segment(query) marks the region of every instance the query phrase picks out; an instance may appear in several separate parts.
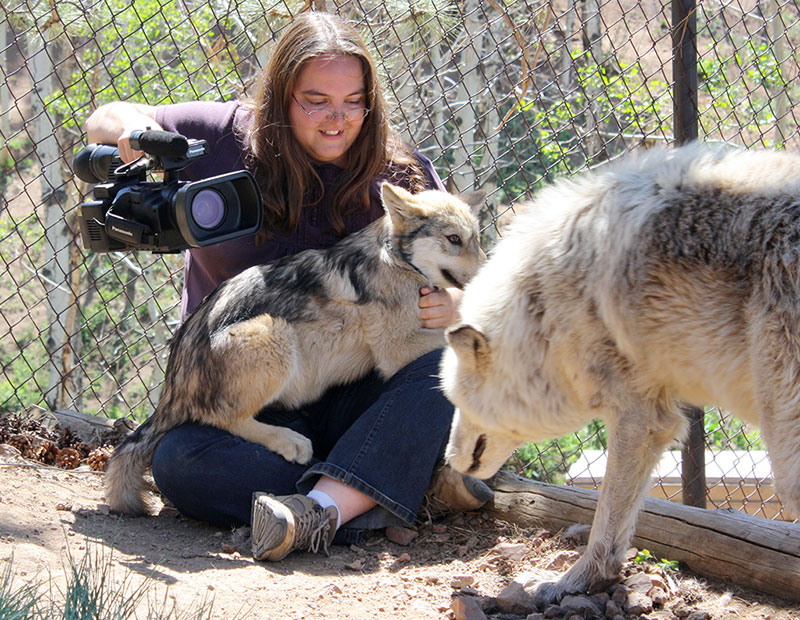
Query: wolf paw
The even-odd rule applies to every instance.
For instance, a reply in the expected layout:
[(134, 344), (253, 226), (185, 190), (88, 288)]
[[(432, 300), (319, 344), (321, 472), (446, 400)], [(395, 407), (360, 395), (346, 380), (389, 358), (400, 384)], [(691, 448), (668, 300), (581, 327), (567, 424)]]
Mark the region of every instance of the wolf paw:
[(567, 592), (560, 581), (538, 583), (533, 590), (533, 600), (538, 609), (544, 609), (551, 605), (559, 603), (560, 601)]
[(313, 449), (311, 441), (302, 435), (293, 431), (289, 431), (283, 438), (279, 445), (274, 445), (270, 448), (279, 454), (288, 461), (300, 464), (305, 464), (309, 462), (313, 455)]

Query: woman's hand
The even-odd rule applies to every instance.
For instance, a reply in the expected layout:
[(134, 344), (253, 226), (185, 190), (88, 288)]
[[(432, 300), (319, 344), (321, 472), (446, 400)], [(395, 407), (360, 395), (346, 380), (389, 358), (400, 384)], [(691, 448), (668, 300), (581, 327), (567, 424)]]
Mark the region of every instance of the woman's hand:
[(116, 145), (119, 151), (120, 159), (126, 163), (137, 159), (142, 155), (142, 151), (134, 150), (130, 145), (130, 133), (135, 130), (143, 130), (147, 129), (158, 130), (162, 129), (155, 120), (156, 107), (125, 102), (112, 102), (97, 109), (86, 121), (86, 126), (88, 141), (94, 143)]
[(424, 287), (420, 291), (420, 297), (418, 303), (419, 310), (418, 315), (422, 321), (423, 328), (445, 328), (456, 323), (460, 318), (458, 310), (463, 291), (455, 287), (443, 289)]

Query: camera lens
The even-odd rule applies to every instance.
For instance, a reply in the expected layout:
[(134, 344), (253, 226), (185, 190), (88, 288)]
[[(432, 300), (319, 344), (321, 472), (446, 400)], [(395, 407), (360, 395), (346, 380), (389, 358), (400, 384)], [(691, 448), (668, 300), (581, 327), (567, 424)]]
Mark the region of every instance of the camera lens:
[(197, 225), (201, 228), (208, 230), (214, 229), (220, 225), (224, 219), (226, 211), (226, 204), (221, 194), (216, 189), (205, 188), (200, 191), (194, 196), (191, 206), (191, 215)]

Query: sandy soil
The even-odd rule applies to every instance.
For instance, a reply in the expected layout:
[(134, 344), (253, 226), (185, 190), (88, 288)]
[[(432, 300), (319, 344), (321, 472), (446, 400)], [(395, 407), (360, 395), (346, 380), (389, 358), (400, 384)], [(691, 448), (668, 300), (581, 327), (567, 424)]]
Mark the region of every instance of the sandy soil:
[[(185, 518), (166, 506), (156, 517), (129, 518), (108, 514), (102, 495), (102, 475), (84, 465), (70, 471), (49, 467), (12, 455), (0, 456), (0, 573), (10, 560), (16, 584), (48, 582), (62, 589), (69, 555), (78, 562), (88, 554), (99, 564), (110, 566), (114, 583), (133, 586), (149, 579), (149, 605), (174, 604), (185, 613), (205, 603), (213, 603), (212, 618), (362, 619), (453, 618), (452, 596), (466, 592), (493, 598), (518, 575), (538, 569), (564, 570), (579, 554), (559, 537), (542, 531), (523, 531), (480, 512), (450, 517), (438, 523), (419, 524), (416, 538), (405, 546), (389, 541), (383, 533), (374, 534), (362, 547), (333, 547), (330, 556), (296, 553), (279, 563), (256, 563), (249, 556), (248, 530), (221, 531)], [(673, 586), (669, 601), (646, 618), (674, 619), (677, 608), (694, 610), (709, 619), (800, 619), (800, 606), (703, 581), (685, 572), (670, 573)]]

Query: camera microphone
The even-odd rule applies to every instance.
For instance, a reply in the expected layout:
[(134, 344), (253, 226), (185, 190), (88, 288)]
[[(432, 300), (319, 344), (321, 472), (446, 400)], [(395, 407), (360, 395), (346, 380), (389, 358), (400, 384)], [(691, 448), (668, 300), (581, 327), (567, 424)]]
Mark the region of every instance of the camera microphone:
[(135, 130), (130, 132), (130, 144), (133, 149), (142, 151), (160, 157), (181, 158), (187, 155), (189, 148), (189, 142), (187, 138), (181, 134), (160, 130)]

